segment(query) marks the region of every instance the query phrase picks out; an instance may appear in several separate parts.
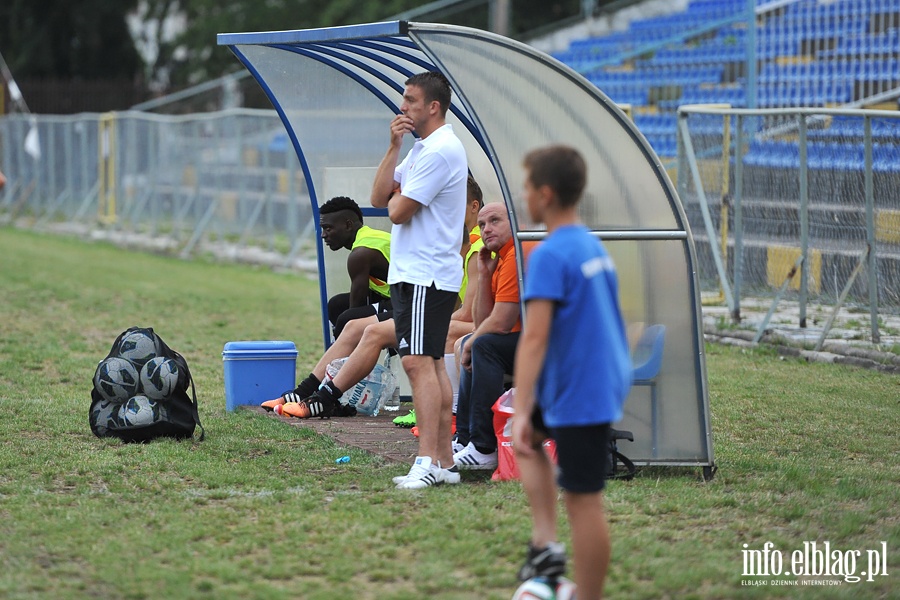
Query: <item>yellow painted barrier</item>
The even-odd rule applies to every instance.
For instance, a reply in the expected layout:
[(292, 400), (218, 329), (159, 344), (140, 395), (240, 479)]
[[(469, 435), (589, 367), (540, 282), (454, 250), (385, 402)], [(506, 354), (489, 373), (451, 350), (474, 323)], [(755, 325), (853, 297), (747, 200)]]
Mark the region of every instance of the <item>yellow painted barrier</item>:
[(220, 192), (218, 210), (219, 216), (224, 219), (231, 221), (235, 221), (237, 217), (237, 211), (238, 193), (230, 191)]
[(875, 233), (876, 241), (880, 242), (895, 243), (900, 243), (900, 210), (895, 210), (886, 209), (875, 212)]
[(197, 181), (196, 169), (193, 165), (188, 165), (183, 168), (182, 179), (182, 184), (186, 186), (192, 186), (196, 185)]
[(253, 166), (258, 166), (260, 161), (259, 152), (257, 148), (243, 148), (242, 155), (242, 161), (244, 166), (252, 167)]
[[(780, 287), (793, 267), (800, 255), (800, 248), (780, 246), (769, 246), (767, 250), (767, 283), (774, 287)], [(808, 248), (808, 271), (809, 275), (808, 288), (810, 292), (817, 293), (821, 290), (821, 278), (822, 262), (821, 251), (813, 248)], [(790, 284), (791, 289), (800, 290), (800, 269), (792, 278)]]
[(115, 223), (117, 219), (116, 194), (116, 113), (110, 112), (100, 116), (98, 123), (99, 132), (98, 155), (98, 221), (107, 224)]

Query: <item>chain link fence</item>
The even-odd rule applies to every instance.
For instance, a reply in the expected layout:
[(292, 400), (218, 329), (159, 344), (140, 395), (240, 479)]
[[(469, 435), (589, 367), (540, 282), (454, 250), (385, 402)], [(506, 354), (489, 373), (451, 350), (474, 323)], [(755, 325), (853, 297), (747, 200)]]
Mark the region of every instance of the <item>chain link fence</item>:
[[(850, 308), (871, 314), (871, 341), (878, 342), (880, 317), (900, 314), (900, 112), (834, 109), (734, 109), (711, 106), (686, 106), (678, 110), (678, 165), (669, 172), (676, 182), (698, 250), (698, 275), (707, 299), (727, 304), (733, 322), (740, 322), (742, 302), (799, 303), (799, 325), (805, 327), (807, 303)], [(315, 267), (315, 224), (301, 167), (275, 111), (237, 109), (178, 117), (136, 112), (59, 116), (9, 115), (0, 119), (0, 166), (10, 181), (0, 193), (0, 221), (39, 228), (75, 228), (188, 257), (204, 251), (239, 259), (242, 249), (269, 263)]]
[(871, 314), (871, 340), (877, 343), (879, 316), (900, 313), (900, 114), (896, 111), (830, 109), (737, 109), (698, 105), (679, 108), (677, 185), (698, 247), (700, 284), (708, 293), (718, 293), (728, 305), (734, 322), (740, 321), (742, 298), (768, 298), (773, 308), (782, 300), (799, 302), (801, 327), (805, 327), (806, 305), (813, 303), (835, 306), (854, 306)]
[(236, 109), (213, 113), (173, 116), (136, 112), (50, 116), (10, 115), (0, 119), (0, 165), (10, 181), (0, 195), (0, 220), (28, 224), (37, 227), (63, 223), (81, 225), (94, 231), (124, 234), (135, 240), (140, 236), (153, 240), (154, 245), (187, 257), (214, 244), (260, 248), (283, 257), (286, 264), (299, 257), (314, 258), (314, 227), (309, 197), (299, 161), (274, 111)]

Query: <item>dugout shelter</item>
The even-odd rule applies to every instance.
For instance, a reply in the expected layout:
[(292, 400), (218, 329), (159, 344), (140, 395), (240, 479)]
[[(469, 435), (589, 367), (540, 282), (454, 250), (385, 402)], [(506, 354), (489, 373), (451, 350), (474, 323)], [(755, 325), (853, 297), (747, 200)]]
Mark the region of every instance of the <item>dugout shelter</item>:
[[(657, 156), (626, 114), (589, 81), (555, 59), (520, 42), (479, 30), (455, 26), (397, 21), (322, 29), (219, 34), (218, 43), (229, 48), (257, 80), (279, 114), (299, 160), (317, 225), (318, 206), (334, 195), (350, 195), (363, 206), (367, 225), (389, 229), (386, 213), (367, 204), (375, 170), (388, 146), (390, 119), (399, 111), (406, 78), (420, 71), (439, 70), (450, 80), (454, 94), (447, 118), (465, 146), (471, 171), (485, 192), (485, 200), (505, 202), (517, 242), (542, 239), (544, 232), (529, 221), (521, 194), (524, 175), (521, 161), (526, 150), (551, 143), (567, 143), (582, 151), (589, 166), (588, 184), (580, 218), (604, 241), (618, 268), (621, 304), (627, 324), (636, 338), (649, 326), (664, 325), (665, 337), (659, 369), (649, 385), (634, 386), (625, 408), (625, 418), (615, 427), (633, 431), (636, 441), (622, 443), (621, 449), (639, 465), (703, 466), (707, 478), (715, 472), (695, 252), (683, 205)], [(324, 343), (331, 341), (324, 307), (329, 296), (348, 287), (342, 256), (328, 251), (317, 236)], [(401, 157), (413, 143), (407, 138)]]

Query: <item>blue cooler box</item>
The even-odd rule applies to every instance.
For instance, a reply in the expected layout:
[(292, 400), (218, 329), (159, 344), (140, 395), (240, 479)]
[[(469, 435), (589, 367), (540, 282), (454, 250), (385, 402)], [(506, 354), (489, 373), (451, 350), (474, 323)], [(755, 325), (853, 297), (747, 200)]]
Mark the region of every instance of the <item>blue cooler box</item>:
[(295, 387), (296, 360), (298, 353), (294, 343), (290, 341), (236, 341), (225, 343), (223, 354), (226, 410), (231, 411), (239, 405), (258, 405), (262, 402), (274, 398)]

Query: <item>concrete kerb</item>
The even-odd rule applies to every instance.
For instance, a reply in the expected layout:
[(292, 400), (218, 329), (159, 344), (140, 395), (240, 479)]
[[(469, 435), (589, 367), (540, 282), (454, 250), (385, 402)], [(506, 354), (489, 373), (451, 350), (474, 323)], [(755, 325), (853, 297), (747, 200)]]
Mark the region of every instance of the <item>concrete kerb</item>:
[[(133, 249), (168, 255), (176, 255), (184, 243), (169, 236), (112, 229), (100, 229), (80, 223), (69, 222), (49, 224), (39, 229), (32, 227), (30, 223), (21, 220), (16, 223), (17, 227), (57, 234), (70, 235), (93, 241), (104, 241), (126, 249)], [(266, 266), (276, 269), (283, 269), (296, 271), (317, 277), (318, 263), (313, 259), (297, 257), (287, 264), (285, 254), (252, 246), (240, 246), (222, 241), (216, 242), (200, 241), (195, 250), (196, 254), (208, 254), (223, 262), (233, 262)]]
[(881, 343), (876, 345), (867, 339), (869, 331), (861, 328), (860, 323), (867, 322), (869, 313), (862, 315), (846, 308), (840, 310), (820, 350), (813, 350), (823, 331), (821, 326), (834, 307), (815, 305), (807, 308), (807, 322), (813, 325), (805, 328), (799, 327), (799, 307), (796, 302), (782, 301), (757, 344), (752, 341), (768, 310), (770, 299), (743, 299), (741, 309), (742, 322), (731, 326), (729, 309), (724, 306), (703, 306), (703, 326), (705, 339), (712, 342), (747, 347), (770, 347), (782, 355), (799, 357), (808, 361), (850, 365), (884, 372), (900, 374), (900, 355), (890, 351), (900, 345), (900, 316), (882, 313), (878, 316), (882, 322)]
[(712, 342), (748, 348), (772, 347), (779, 355), (799, 357), (811, 362), (818, 362), (849, 365), (876, 370), (888, 373), (900, 374), (900, 356), (890, 353), (856, 348), (843, 343), (826, 342), (821, 351), (813, 351), (794, 345), (792, 340), (775, 333), (765, 333), (759, 343), (754, 343), (755, 332), (749, 331), (716, 329), (715, 327), (704, 326), (705, 339)]

